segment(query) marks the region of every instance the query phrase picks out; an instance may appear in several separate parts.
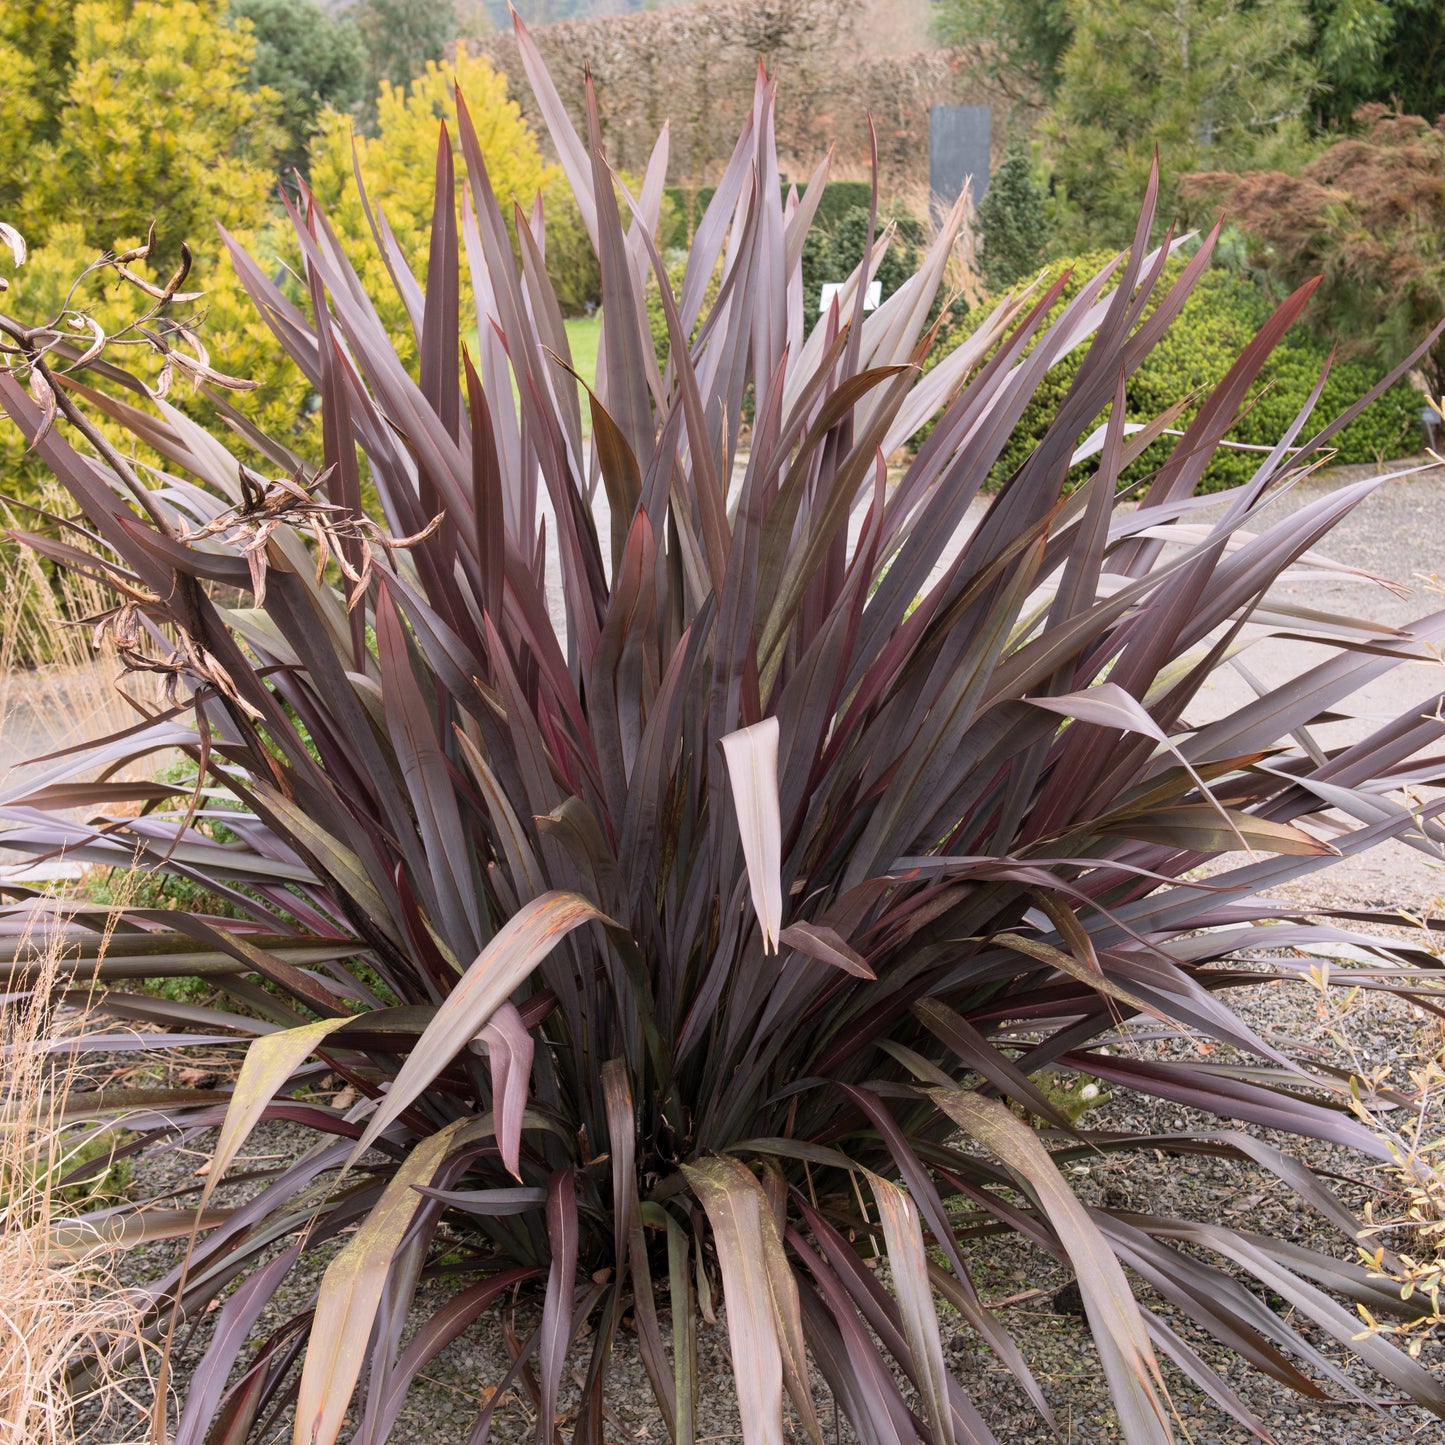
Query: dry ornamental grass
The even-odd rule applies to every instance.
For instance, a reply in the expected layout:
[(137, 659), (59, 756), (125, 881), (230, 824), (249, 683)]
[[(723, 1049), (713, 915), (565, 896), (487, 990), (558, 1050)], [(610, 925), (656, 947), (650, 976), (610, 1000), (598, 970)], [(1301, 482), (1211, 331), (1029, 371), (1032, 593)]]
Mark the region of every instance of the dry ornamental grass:
[[(53, 946), (34, 950), (30, 991), (6, 995), (0, 1008), (0, 1055), (4, 1061), (7, 1089), (0, 1120), (0, 1442), (54, 1445), (75, 1439), (74, 1410), (84, 1400), (101, 1419), (125, 1386), (105, 1365), (138, 1338), (136, 1306), (111, 1271), (117, 1250), (92, 1226), (73, 1217), (95, 1203), (106, 1173), (106, 1137), (115, 1138), (114, 1124), (86, 1127), (67, 1121), (67, 1103), (79, 1077), (81, 1054), (57, 1046), (85, 1025), (86, 1009), (64, 1002), (66, 991), (58, 987), (59, 949)], [(88, 1357), (95, 1365), (87, 1374), (72, 1375), (72, 1363)], [(83, 1171), (90, 1181), (71, 1182)]]

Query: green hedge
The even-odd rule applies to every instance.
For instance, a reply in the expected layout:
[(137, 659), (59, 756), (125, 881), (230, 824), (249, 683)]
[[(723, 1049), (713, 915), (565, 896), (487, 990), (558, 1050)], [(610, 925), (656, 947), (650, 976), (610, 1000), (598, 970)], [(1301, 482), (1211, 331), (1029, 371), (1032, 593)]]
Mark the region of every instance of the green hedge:
[[(1146, 422), (1192, 391), (1207, 396), (1267, 319), (1272, 307), (1252, 282), (1218, 266), (1202, 275), (1179, 317), (1128, 384), (1128, 419)], [(1229, 435), (1231, 441), (1261, 446), (1275, 445), (1305, 402), (1326, 361), (1327, 349), (1296, 325), (1274, 351), (1250, 397), (1254, 404)], [(1368, 463), (1407, 455), (1418, 449), (1419, 395), (1405, 382), (1392, 388), (1333, 440), (1339, 463)], [(1081, 347), (1050, 370), (1025, 412), (990, 481), (999, 486), (1038, 444), (1072, 382), (1087, 348)], [(1331, 420), (1378, 381), (1382, 372), (1365, 360), (1337, 358), (1311, 419), (1315, 429)], [(1201, 490), (1216, 490), (1245, 481), (1259, 465), (1261, 453), (1221, 449), (1205, 474)], [(1072, 266), (1073, 274), (1055, 308), (1055, 315), (1110, 258), (1106, 252), (1058, 261), (1045, 271), (1045, 287)], [(1125, 482), (1135, 481), (1163, 462), (1176, 439), (1166, 438), (1152, 446), (1125, 474)], [(1175, 278), (1185, 263), (1172, 261), (1165, 281)], [(1092, 464), (1083, 464), (1073, 474), (1080, 481), (1088, 474)], [(1193, 415), (1193, 408), (1179, 420), (1181, 429)], [(974, 311), (981, 318), (991, 309), (986, 305)]]
[[(854, 204), (839, 212), (837, 208), (855, 192), (870, 196), (869, 188), (858, 182), (830, 183), (824, 195), (833, 216), (828, 226), (815, 223), (804, 240), (801, 262), (804, 296), (805, 326), (810, 330), (818, 321), (822, 285), (843, 280), (860, 264), (866, 247), (871, 200), (863, 206)], [(899, 208), (878, 215), (880, 229), (892, 220), (896, 228), (893, 240), (876, 273), (884, 301), (918, 270), (926, 238), (922, 223)], [(650, 277), (647, 292), (648, 315), (659, 357), (666, 355), (667, 335), (660, 294)], [(679, 293), (686, 260), (676, 258), (669, 267), (674, 293)], [(956, 301), (952, 314), (962, 316), (968, 308)]]
[[(694, 188), (667, 187), (665, 194), (671, 203), (671, 214), (664, 220), (663, 247), (673, 249), (687, 249), (697, 225), (716, 191), (711, 185)], [(871, 204), (872, 190), (868, 182), (832, 181), (826, 183), (814, 222), (815, 227), (831, 232), (841, 223), (850, 210), (860, 206), (866, 210)], [(807, 192), (806, 182), (797, 185), (800, 196)], [(785, 200), (791, 185), (784, 184), (781, 191)]]

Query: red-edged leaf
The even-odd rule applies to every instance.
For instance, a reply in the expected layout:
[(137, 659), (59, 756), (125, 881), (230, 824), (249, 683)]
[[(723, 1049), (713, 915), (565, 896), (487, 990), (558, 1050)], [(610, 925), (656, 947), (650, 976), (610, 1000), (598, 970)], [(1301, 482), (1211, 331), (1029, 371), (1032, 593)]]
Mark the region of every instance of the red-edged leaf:
[(535, 1044), (515, 1005), (508, 1001), (498, 1007), (478, 1036), (488, 1046), (496, 1136), (504, 1164), (510, 1173), (520, 1180), (520, 1150), (523, 1116), (529, 1091)]

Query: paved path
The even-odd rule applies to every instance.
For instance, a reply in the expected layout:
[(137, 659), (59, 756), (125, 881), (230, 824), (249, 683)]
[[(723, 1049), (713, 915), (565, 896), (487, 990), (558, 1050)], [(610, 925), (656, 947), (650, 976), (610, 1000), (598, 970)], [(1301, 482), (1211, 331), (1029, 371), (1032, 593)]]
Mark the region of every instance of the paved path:
[[(1311, 607), (1399, 627), (1445, 607), (1445, 478), (1445, 468), (1437, 466), (1416, 476), (1381, 483), (1317, 549), (1335, 560), (1410, 587), (1403, 598), (1378, 585), (1316, 579), (1281, 585), (1280, 593)], [(1422, 907), (1445, 894), (1445, 870), (1421, 852), (1396, 841), (1331, 866), (1328, 881), (1333, 891), (1359, 904)], [(1349, 744), (1416, 704), (1424, 711), (1445, 688), (1445, 664), (1434, 662), (1399, 666), (1343, 701), (1338, 710), (1348, 717), (1315, 730), (1322, 745)], [(1331, 649), (1271, 636), (1253, 645), (1242, 658), (1250, 673), (1272, 687), (1329, 657)], [(1256, 694), (1239, 674), (1228, 668), (1216, 673), (1206, 684), (1188, 717), (1201, 723), (1245, 704)], [(1327, 492), (1377, 473), (1372, 467), (1342, 468), (1281, 496), (1273, 506), (1287, 516)]]

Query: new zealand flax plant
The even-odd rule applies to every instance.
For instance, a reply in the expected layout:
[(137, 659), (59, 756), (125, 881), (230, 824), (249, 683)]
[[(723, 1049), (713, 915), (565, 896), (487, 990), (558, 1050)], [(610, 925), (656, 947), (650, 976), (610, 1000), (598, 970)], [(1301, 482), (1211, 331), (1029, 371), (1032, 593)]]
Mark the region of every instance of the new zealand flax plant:
[[(98, 978), (105, 1015), (150, 1025), (153, 1050), (232, 1040), (245, 1059), (233, 1087), (98, 1092), (74, 1106), (125, 1115), (133, 1149), (218, 1128), (210, 1169), (191, 1194), (94, 1215), (125, 1239), (182, 1238), (186, 1258), (148, 1285), (149, 1321), (182, 1404), (154, 1427), (181, 1445), (254, 1439), (291, 1409), (297, 1445), (384, 1441), (417, 1374), (488, 1309), (531, 1295), (510, 1378), (533, 1390), (539, 1445), (555, 1439), (563, 1375), (583, 1381), (573, 1439), (603, 1445), (610, 1357), (626, 1316), (672, 1439), (696, 1438), (698, 1320), (723, 1305), (745, 1441), (781, 1442), (785, 1402), (814, 1443), (829, 1390), (861, 1441), (991, 1442), (976, 1380), (947, 1367), (940, 1318), (979, 1335), (1050, 1419), (1046, 1397), (971, 1271), (996, 1236), (1012, 1232), (1074, 1273), (1124, 1437), (1135, 1445), (1173, 1437), (1161, 1359), (1264, 1439), (1268, 1432), (1210, 1365), (1215, 1342), (1302, 1395), (1360, 1391), (1310, 1337), (1331, 1335), (1408, 1397), (1445, 1416), (1445, 1388), (1339, 1301), (1387, 1315), (1416, 1308), (1359, 1265), (1218, 1223), (1086, 1205), (1068, 1183), (1070, 1162), (1135, 1150), (1247, 1160), (1276, 1175), (1350, 1239), (1356, 1222), (1318, 1177), (1251, 1127), (1383, 1155), (1384, 1145), (1349, 1110), (1349, 1080), (1252, 1031), (1219, 994), (1306, 971), (1311, 945), (1349, 943), (1375, 962), (1335, 968), (1352, 986), (1409, 989), (1433, 959), (1288, 913), (1260, 893), (1393, 836), (1438, 850), (1444, 800), (1410, 810), (1399, 790), (1440, 780), (1442, 719), (1417, 706), (1348, 747), (1313, 731), (1362, 683), (1445, 641), (1445, 612), (1400, 631), (1303, 608), (1274, 586), (1287, 571), (1330, 567), (1314, 548), (1375, 483), (1339, 487), (1284, 518), (1270, 502), (1310, 473), (1346, 416), (1317, 429), (1306, 410), (1224, 505), (1193, 490), (1310, 290), (1286, 300), (1142, 485), (1117, 495), (1118, 475), (1174, 418), (1124, 418), (1125, 385), (1209, 264), (1212, 234), (1168, 285), (1169, 239), (1151, 252), (1152, 185), (1131, 248), (1054, 317), (1057, 289), (1009, 302), (928, 372), (929, 319), (962, 218), (952, 213), (911, 281), (867, 315), (860, 275), (805, 339), (800, 256), (825, 173), (782, 200), (766, 78), (673, 294), (655, 244), (666, 138), (634, 198), (607, 168), (594, 96), (579, 136), (523, 29), (526, 69), (599, 258), (605, 304), (589, 437), (545, 258), (545, 218), (495, 197), (463, 103), (456, 140), (468, 184), (458, 207), (452, 136), (440, 135), (431, 255), (423, 286), (376, 215), (376, 235), (415, 331), (420, 376), (408, 375), (322, 213), (303, 190), (292, 212), (305, 284), (290, 297), (241, 249), (232, 256), (260, 311), (320, 396), (325, 465), (314, 471), (236, 415), (231, 449), (74, 337), (69, 318), (6, 330), (0, 401), (73, 497), (79, 516), (20, 540), (109, 584), (121, 657), (167, 675), (171, 701), (124, 732), (56, 758), (3, 797), (7, 849), (176, 873), (227, 905), (215, 914), (130, 909), (97, 964), (104, 912), (13, 893), (5, 923), (12, 992), (30, 968), (17, 940), (44, 912), (77, 987)], [(1198, 721), (1199, 690), (1243, 646), (1273, 632), (1325, 643), (1329, 659), (1222, 718)], [(1101, 1132), (1060, 1112), (1047, 1080), (1078, 1073), (1200, 1112), (1200, 1132)], [(1046, 369), (1073, 349), (1085, 357), (1047, 435), (957, 547), (971, 505)], [(280, 1119), (317, 1142), (227, 1188), (250, 1131)], [(197, 788), (113, 781), (119, 765), (178, 748), (198, 769)], [(1136, 1016), (1215, 1050), (1146, 1056), (1121, 1025)], [(185, 328), (146, 328), (176, 367), (217, 385)], [(135, 983), (195, 974), (214, 986), (215, 1004), (172, 1003)], [(671, 345), (659, 365), (643, 300), (658, 281)], [(309, 1256), (325, 1268), (304, 1304), (277, 1290)], [(485, 1440), (500, 1391), (486, 1396), (471, 1439)], [(901, 473), (886, 462), (933, 423)], [(466, 264), (477, 315), (458, 315)], [(342, 1078), (351, 1107), (315, 1086)]]

